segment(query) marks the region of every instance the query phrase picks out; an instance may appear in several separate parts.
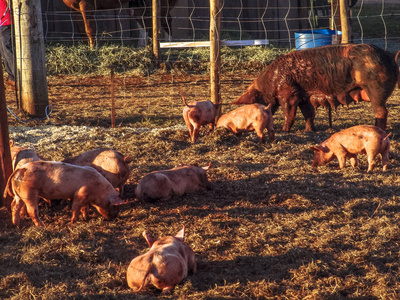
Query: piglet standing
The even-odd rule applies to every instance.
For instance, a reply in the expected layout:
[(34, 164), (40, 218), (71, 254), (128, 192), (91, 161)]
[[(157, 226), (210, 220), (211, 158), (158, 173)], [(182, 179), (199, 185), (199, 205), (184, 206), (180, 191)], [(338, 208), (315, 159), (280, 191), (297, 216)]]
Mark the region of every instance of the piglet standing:
[(312, 146), (311, 148), (314, 152), (314, 159), (312, 165), (314, 169), (333, 160), (336, 156), (339, 162), (339, 168), (341, 169), (345, 166), (346, 158), (349, 158), (352, 166), (356, 168), (358, 163), (357, 158), (357, 154), (366, 154), (368, 158), (368, 172), (372, 171), (375, 165), (375, 157), (380, 153), (382, 157), (383, 172), (387, 170), (387, 166), (389, 162), (389, 154), (390, 142), (389, 137), (392, 133), (386, 134), (384, 131), (378, 127), (369, 125), (357, 125), (343, 130), (334, 134), (328, 139), (317, 146)]
[(180, 196), (186, 193), (194, 192), (201, 189), (210, 188), (207, 176), (207, 170), (209, 169), (210, 165), (206, 167), (201, 167), (190, 165), (183, 165), (185, 166), (176, 167), (172, 169), (168, 170), (154, 171), (144, 176), (139, 182), (136, 188), (135, 193), (138, 200), (142, 201), (167, 200), (174, 196)]
[(272, 142), (275, 137), (274, 129), (273, 124), (273, 117), (271, 111), (270, 105), (266, 106), (255, 103), (257, 104), (246, 105), (238, 108), (226, 114), (222, 115), (219, 119), (217, 123), (217, 127), (224, 127), (236, 134), (240, 134), (244, 132), (255, 131), (260, 140), (261, 144), (265, 142), (264, 133), (264, 129), (267, 128), (269, 137)]
[(127, 280), (128, 286), (136, 292), (140, 291), (148, 285), (152, 285), (164, 292), (169, 292), (187, 276), (189, 271), (196, 273), (197, 269), (195, 255), (192, 249), (184, 243), (185, 226), (174, 236), (167, 236), (156, 240), (151, 237), (144, 230), (143, 235), (147, 242), (150, 248), (148, 252), (133, 259), (130, 264), (127, 271)]
[(194, 101), (187, 104), (185, 99), (183, 96), (182, 91), (180, 91), (181, 96), (185, 106), (183, 110), (183, 117), (187, 127), (188, 127), (189, 132), (192, 143), (196, 141), (199, 135), (199, 131), (201, 127), (208, 124), (211, 132), (214, 128), (216, 107), (210, 100), (204, 101)]
[[(16, 146), (13, 140), (10, 140), (10, 148), (13, 171), (19, 168), (29, 162), (34, 161), (40, 161), (45, 160), (37, 154), (33, 149), (19, 146)], [(23, 204), (20, 211), (20, 217), (25, 217), (27, 214), (26, 208), (25, 204)], [(41, 198), (45, 201), (50, 205), (51, 205), (51, 200), (49, 199)]]
[(10, 140), (10, 148), (12, 163), (13, 170), (14, 170), (31, 161), (34, 161), (45, 160), (39, 156), (33, 149), (16, 146), (13, 140)]
[(98, 148), (84, 152), (75, 157), (67, 158), (63, 160), (63, 162), (72, 164), (80, 166), (89, 166), (94, 168), (102, 175), (112, 184), (114, 188), (118, 189), (121, 197), (123, 196), (123, 189), (125, 183), (129, 177), (131, 170), (129, 164), (132, 160), (132, 157), (126, 156), (115, 150), (102, 148)]
[(123, 203), (116, 191), (108, 181), (93, 168), (77, 166), (65, 163), (45, 161), (34, 161), (26, 164), (14, 171), (9, 178), (7, 184), (4, 194), (8, 193), (9, 195), (14, 197), (12, 204), (12, 220), (15, 225), (19, 226), (20, 214), (20, 210), (25, 204), (29, 215), (37, 227), (44, 226), (39, 216), (38, 205), (38, 198), (41, 197), (48, 199), (72, 199), (72, 214), (71, 223), (77, 222), (80, 212), (86, 220), (87, 218), (87, 211), (89, 204), (93, 205), (104, 218), (110, 220), (118, 216), (118, 208), (115, 206)]

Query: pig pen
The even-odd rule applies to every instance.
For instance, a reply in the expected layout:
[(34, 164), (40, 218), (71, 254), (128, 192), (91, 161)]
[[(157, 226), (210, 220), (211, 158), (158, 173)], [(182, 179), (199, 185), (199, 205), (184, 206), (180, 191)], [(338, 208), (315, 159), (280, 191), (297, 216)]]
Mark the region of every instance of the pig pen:
[[(388, 126), (392, 132), (389, 170), (382, 174), (380, 160), (373, 172), (368, 175), (366, 156), (360, 156), (360, 171), (349, 166), (339, 171), (337, 160), (319, 168), (319, 173), (312, 172), (313, 151), (309, 147), (318, 144), (336, 131), (359, 124), (373, 124), (374, 117), (369, 103), (352, 104), (349, 110), (341, 106), (333, 116), (333, 129), (328, 128), (327, 112), (319, 108), (315, 121), (317, 132), (304, 132), (304, 121), (299, 113), (291, 133), (281, 132), (283, 122), (280, 108), (274, 117), (276, 140), (260, 145), (256, 133), (247, 133), (238, 138), (221, 127), (208, 136), (202, 129), (198, 142), (192, 145), (181, 114), (184, 107), (178, 93), (181, 86), (187, 100), (209, 100), (209, 77), (197, 75), (168, 75), (160, 74), (146, 77), (120, 75), (116, 77), (116, 128), (110, 128), (110, 112), (111, 104), (109, 78), (100, 76), (49, 76), (49, 94), (52, 110), (49, 120), (33, 121), (22, 124), (9, 114), (10, 136), (17, 145), (32, 147), (45, 158), (57, 161), (99, 147), (112, 148), (133, 157), (131, 175), (126, 184), (124, 197), (129, 203), (122, 207), (119, 217), (113, 221), (105, 221), (91, 208), (89, 222), (80, 220), (74, 225), (70, 224), (71, 209), (68, 201), (54, 201), (51, 207), (42, 202), (39, 209), (45, 228), (35, 228), (29, 218), (21, 219), (21, 228), (14, 227), (5, 208), (0, 208), (0, 298), (5, 299), (222, 299), (269, 299), (374, 298), (396, 299), (400, 290), (399, 231), (400, 211), (400, 144), (398, 136), (400, 129), (400, 93), (397, 88), (388, 101)], [(198, 274), (191, 274), (167, 296), (152, 288), (134, 295), (126, 284), (126, 271), (131, 259), (148, 251), (148, 247), (141, 233), (145, 230), (155, 237), (174, 234), (186, 225), (186, 242), (195, 251), (198, 263)], [(134, 189), (140, 178), (151, 171), (171, 168), (181, 164), (196, 163), (203, 167), (211, 162), (212, 166), (208, 172), (212, 190), (152, 203), (138, 202), (134, 197)], [(227, 103), (237, 99), (258, 74), (237, 73), (222, 76), (222, 102)], [(7, 104), (16, 111), (11, 91), (7, 91)], [(223, 113), (237, 107), (222, 106)], [(23, 120), (27, 116), (16, 114)]]

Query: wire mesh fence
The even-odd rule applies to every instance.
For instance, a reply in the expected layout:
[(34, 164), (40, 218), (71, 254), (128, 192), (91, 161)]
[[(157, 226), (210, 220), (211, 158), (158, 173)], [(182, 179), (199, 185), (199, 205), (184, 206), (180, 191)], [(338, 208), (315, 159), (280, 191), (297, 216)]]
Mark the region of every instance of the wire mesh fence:
[[(276, 46), (294, 48), (295, 44), (295, 33), (307, 30), (325, 29), (329, 28), (336, 29), (340, 26), (340, 19), (331, 16), (338, 13), (337, 8), (328, 0), (303, 0), (299, 1), (287, 0), (233, 0), (231, 1), (222, 1), (221, 18), (221, 40), (243, 41), (244, 46), (247, 40), (264, 40), (264, 44), (268, 44)], [(85, 13), (94, 37), (98, 43), (117, 43), (139, 47), (144, 47), (151, 37), (151, 1), (147, 0), (125, 1), (114, 1), (112, 5), (105, 5), (106, 0), (81, 0), (88, 3)], [(386, 48), (393, 42), (398, 42), (400, 38), (399, 27), (400, 13), (399, 2), (391, 0), (358, 0), (351, 8), (349, 14), (352, 30), (352, 40), (357, 43), (377, 43)], [(209, 40), (209, 2), (198, 0), (162, 0), (160, 4), (161, 42), (192, 42)], [(88, 38), (86, 34), (81, 11), (71, 9), (59, 0), (42, 0), (42, 4), (45, 38), (46, 42), (68, 42), (73, 43), (86, 42)]]

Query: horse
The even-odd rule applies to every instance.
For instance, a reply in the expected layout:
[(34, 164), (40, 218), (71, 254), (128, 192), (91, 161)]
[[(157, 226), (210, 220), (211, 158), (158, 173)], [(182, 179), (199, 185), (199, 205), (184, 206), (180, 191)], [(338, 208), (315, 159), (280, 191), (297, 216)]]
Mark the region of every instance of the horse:
[[(90, 47), (93, 48), (95, 44), (93, 36), (93, 27), (90, 16), (97, 10), (117, 9), (123, 7), (123, 5), (128, 4), (131, 16), (139, 17), (143, 19), (143, 24), (137, 21), (139, 27), (141, 31), (140, 36), (147, 40), (147, 36), (151, 36), (151, 14), (152, 16), (151, 4), (152, 0), (63, 0), (64, 4), (70, 8), (81, 13), (83, 18), (85, 28), (85, 32), (89, 40)], [(161, 15), (166, 17), (161, 18), (161, 26), (166, 32), (166, 28), (170, 28), (172, 19), (169, 13), (170, 9), (175, 6), (177, 0), (161, 0)]]

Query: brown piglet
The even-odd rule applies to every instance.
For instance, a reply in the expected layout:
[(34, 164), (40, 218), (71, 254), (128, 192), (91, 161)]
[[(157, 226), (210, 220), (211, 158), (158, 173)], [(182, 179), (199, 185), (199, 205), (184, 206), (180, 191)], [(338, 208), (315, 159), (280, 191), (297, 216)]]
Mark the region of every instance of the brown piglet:
[(7, 193), (14, 198), (12, 202), (12, 220), (15, 225), (19, 226), (20, 214), (20, 210), (25, 204), (29, 215), (36, 226), (44, 226), (39, 216), (38, 205), (38, 198), (41, 197), (48, 199), (72, 199), (72, 214), (71, 223), (77, 222), (80, 212), (86, 220), (87, 218), (87, 212), (89, 204), (93, 205), (104, 218), (110, 220), (118, 216), (118, 207), (115, 206), (123, 203), (116, 191), (110, 183), (92, 167), (82, 167), (60, 162), (40, 161), (34, 161), (26, 164), (14, 171), (9, 178), (7, 184), (4, 194)]
[(194, 192), (203, 189), (210, 188), (207, 176), (207, 170), (209, 169), (210, 165), (206, 167), (201, 167), (190, 165), (183, 165), (185, 166), (176, 167), (172, 169), (168, 170), (154, 171), (144, 176), (139, 182), (136, 188), (135, 192), (137, 199), (141, 201), (167, 200), (174, 196), (180, 196), (186, 193)]
[(129, 163), (132, 162), (132, 157), (126, 156), (115, 150), (109, 149), (99, 148), (84, 152), (75, 157), (67, 158), (62, 161), (68, 163), (75, 165), (82, 166), (89, 166), (94, 168), (110, 182), (114, 188), (118, 189), (119, 193), (121, 197), (123, 196), (124, 186), (125, 183), (129, 177), (131, 170)]
[(217, 127), (224, 127), (236, 134), (240, 134), (244, 132), (255, 131), (260, 140), (261, 144), (265, 142), (264, 129), (267, 128), (269, 137), (272, 142), (275, 137), (274, 129), (273, 124), (273, 117), (271, 111), (270, 105), (266, 106), (257, 103), (240, 107), (221, 116), (217, 123)]
[(312, 146), (311, 148), (314, 152), (314, 159), (312, 165), (314, 169), (331, 161), (336, 157), (339, 162), (339, 168), (342, 169), (345, 165), (347, 157), (352, 165), (355, 169), (358, 165), (357, 154), (366, 154), (368, 159), (368, 172), (372, 171), (375, 165), (375, 157), (380, 153), (382, 157), (383, 172), (387, 170), (387, 166), (389, 162), (389, 155), (390, 141), (388, 137), (392, 134), (391, 133), (387, 134), (383, 130), (378, 127), (370, 125), (358, 125), (340, 131), (334, 134), (328, 139), (317, 146)]
[(164, 292), (172, 291), (174, 287), (187, 277), (189, 271), (196, 273), (197, 269), (195, 255), (192, 249), (184, 243), (185, 226), (174, 236), (166, 236), (156, 240), (151, 237), (144, 230), (143, 235), (147, 242), (150, 248), (148, 252), (133, 259), (130, 264), (127, 271), (127, 281), (128, 285), (134, 292), (138, 292), (147, 286), (152, 285)]
[(191, 142), (194, 143), (199, 136), (199, 131), (201, 127), (205, 125), (209, 125), (210, 131), (213, 131), (215, 122), (216, 106), (212, 102), (208, 100), (204, 101), (193, 101), (188, 104), (183, 96), (182, 91), (180, 91), (181, 96), (185, 106), (183, 109), (183, 117), (187, 127), (189, 131)]
[(19, 146), (16, 146), (13, 140), (10, 140), (10, 149), (12, 162), (12, 166), (13, 170), (14, 170), (31, 161), (34, 161), (45, 160), (41, 157), (32, 149)]

